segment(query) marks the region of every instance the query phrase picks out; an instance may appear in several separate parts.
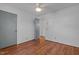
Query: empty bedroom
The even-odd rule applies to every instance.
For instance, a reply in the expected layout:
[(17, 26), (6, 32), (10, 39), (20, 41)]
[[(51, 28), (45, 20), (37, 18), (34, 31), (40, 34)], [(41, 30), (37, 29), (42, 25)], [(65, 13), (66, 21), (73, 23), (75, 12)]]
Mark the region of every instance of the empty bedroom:
[(79, 55), (79, 3), (0, 3), (0, 55)]

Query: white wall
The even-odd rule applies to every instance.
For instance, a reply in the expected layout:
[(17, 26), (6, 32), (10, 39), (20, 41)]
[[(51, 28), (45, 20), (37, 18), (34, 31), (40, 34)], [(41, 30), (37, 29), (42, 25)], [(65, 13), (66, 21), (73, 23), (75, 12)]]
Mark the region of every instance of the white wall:
[[(54, 41), (66, 44), (73, 46), (79, 47), (79, 6), (74, 6), (72, 7), (63, 9), (58, 11), (54, 13), (50, 13), (42, 16), (41, 19), (42, 20), (46, 20), (44, 21), (49, 23), (48, 24), (44, 23), (42, 24), (47, 24), (41, 28), (42, 30), (41, 29), (41, 33), (43, 29), (44, 32), (45, 30), (45, 34), (42, 35), (45, 35), (48, 40)], [(46, 29), (47, 27), (47, 31)]]
[(33, 39), (34, 38), (33, 33), (34, 35), (34, 30), (33, 27), (34, 29), (33, 25), (33, 21), (32, 23), (33, 19), (33, 16), (27, 12), (24, 11), (17, 8), (14, 8), (10, 6), (5, 5), (1, 5), (0, 3), (0, 10), (2, 10), (16, 14), (17, 14), (17, 44), (25, 42)]

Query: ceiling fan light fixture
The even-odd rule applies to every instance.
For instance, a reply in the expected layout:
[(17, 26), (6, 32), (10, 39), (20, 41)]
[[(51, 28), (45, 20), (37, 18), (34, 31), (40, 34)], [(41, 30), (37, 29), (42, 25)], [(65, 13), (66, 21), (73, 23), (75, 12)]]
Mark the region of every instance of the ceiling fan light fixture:
[(42, 8), (38, 7), (36, 7), (36, 12), (41, 12), (42, 10)]

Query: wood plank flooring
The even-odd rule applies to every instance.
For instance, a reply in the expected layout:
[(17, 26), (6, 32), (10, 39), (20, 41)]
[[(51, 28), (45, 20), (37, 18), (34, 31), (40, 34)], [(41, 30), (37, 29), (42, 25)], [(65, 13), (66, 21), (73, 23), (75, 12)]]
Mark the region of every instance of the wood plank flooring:
[(21, 44), (9, 47), (1, 49), (0, 50), (0, 54), (3, 55), (79, 55), (79, 48), (77, 47), (70, 46), (63, 44), (59, 43), (46, 40), (45, 42), (46, 42), (44, 46), (40, 47), (39, 44), (37, 44), (35, 40), (32, 40)]

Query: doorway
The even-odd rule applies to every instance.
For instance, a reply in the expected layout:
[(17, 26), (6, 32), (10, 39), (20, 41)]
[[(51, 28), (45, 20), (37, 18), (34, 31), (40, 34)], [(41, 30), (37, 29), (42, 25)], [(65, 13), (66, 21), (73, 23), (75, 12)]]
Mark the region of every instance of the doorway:
[(34, 28), (35, 32), (34, 30), (35, 33), (34, 36), (36, 40), (40, 35), (40, 19), (39, 18), (35, 18), (34, 23)]

